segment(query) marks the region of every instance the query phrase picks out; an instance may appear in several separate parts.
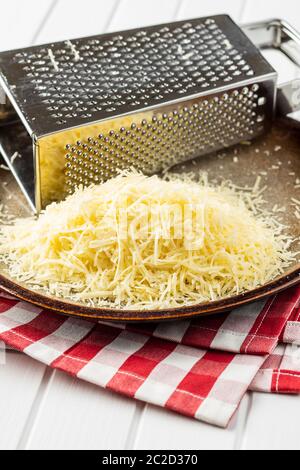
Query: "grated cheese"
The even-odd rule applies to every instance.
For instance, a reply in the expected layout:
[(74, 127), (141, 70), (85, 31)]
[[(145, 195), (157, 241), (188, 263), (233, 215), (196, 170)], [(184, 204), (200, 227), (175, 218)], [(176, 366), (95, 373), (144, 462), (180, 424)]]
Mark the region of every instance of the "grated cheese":
[(9, 212), (7, 208), (4, 204), (0, 203), (0, 224), (6, 224), (6, 225), (10, 223), (13, 219), (14, 218), (13, 215), (9, 214)]
[(15, 152), (11, 157), (10, 162), (11, 160), (11, 164), (15, 164), (14, 163), (17, 158), (22, 158), (19, 152)]
[[(257, 287), (278, 275), (295, 257), (288, 251), (292, 240), (283, 235), (284, 226), (261, 209), (262, 201), (259, 177), (252, 189), (238, 190), (229, 181), (217, 186), (209, 183), (206, 174), (200, 174), (198, 182), (193, 175), (176, 175), (166, 174), (163, 179), (156, 176), (148, 177), (132, 171), (124, 172), (102, 185), (80, 188), (63, 202), (50, 204), (39, 218), (18, 219), (11, 225), (6, 225), (0, 229), (0, 259), (6, 263), (9, 274), (20, 281), (54, 295), (99, 306), (129, 308), (156, 309), (190, 304), (219, 299)], [(182, 219), (177, 215), (184, 214), (187, 208), (188, 215), (183, 218), (191, 224), (182, 228)], [(122, 214), (126, 214), (126, 231)], [(187, 234), (193, 235), (187, 244)]]
[(69, 40), (66, 41), (67, 46), (69, 46), (74, 57), (75, 62), (78, 62), (80, 59), (80, 54), (78, 50), (77, 50), (75, 45)]
[(8, 167), (6, 165), (2, 164), (0, 164), (0, 169), (1, 169), (5, 171), (10, 171)]
[(59, 72), (59, 66), (57, 61), (56, 60), (53, 52), (52, 49), (48, 49), (48, 55), (52, 65), (55, 71), (55, 72)]

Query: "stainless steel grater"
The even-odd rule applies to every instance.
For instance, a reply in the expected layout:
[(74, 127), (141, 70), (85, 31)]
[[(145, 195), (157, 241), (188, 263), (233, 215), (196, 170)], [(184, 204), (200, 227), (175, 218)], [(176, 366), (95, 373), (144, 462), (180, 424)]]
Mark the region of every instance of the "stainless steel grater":
[(39, 211), (51, 202), (62, 198), (80, 184), (87, 185), (104, 181), (115, 175), (119, 169), (134, 167), (148, 174), (156, 173), (172, 165), (262, 134), (270, 127), (275, 107), (277, 74), (241, 29), (226, 14), (79, 39), (0, 53), (0, 84), (2, 88), (2, 104), (0, 108), (0, 149), (7, 163), (13, 172), (33, 208)]

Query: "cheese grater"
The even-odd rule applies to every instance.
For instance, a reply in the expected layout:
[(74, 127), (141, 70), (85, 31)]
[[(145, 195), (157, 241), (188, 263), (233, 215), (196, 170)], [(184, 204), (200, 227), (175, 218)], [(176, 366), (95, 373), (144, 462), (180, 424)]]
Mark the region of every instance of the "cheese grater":
[(79, 186), (100, 183), (114, 176), (121, 169), (133, 167), (147, 174), (158, 173), (173, 165), (258, 136), (269, 129), (275, 109), (277, 74), (242, 30), (225, 14), (61, 42), (0, 53), (0, 82), (2, 89), (0, 112), (0, 150), (33, 208), (39, 211), (51, 202), (60, 200)]

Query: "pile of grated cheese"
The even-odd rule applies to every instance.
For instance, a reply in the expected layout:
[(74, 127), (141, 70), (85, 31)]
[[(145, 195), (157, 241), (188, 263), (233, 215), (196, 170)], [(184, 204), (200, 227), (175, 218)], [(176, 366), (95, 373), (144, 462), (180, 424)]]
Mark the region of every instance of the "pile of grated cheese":
[[(10, 276), (53, 295), (97, 306), (137, 309), (157, 309), (186, 305), (219, 299), (251, 289), (267, 282), (282, 272), (294, 258), (289, 249), (292, 241), (284, 235), (284, 227), (273, 217), (261, 209), (263, 199), (257, 183), (253, 189), (240, 190), (227, 183), (216, 185), (210, 184), (205, 174), (200, 175), (198, 181), (193, 181), (193, 176), (168, 175), (163, 178), (156, 176), (148, 177), (134, 171), (128, 171), (101, 185), (81, 188), (63, 202), (50, 204), (39, 218), (16, 219), (12, 225), (4, 225), (0, 231), (0, 260), (5, 262)], [(173, 207), (182, 209), (189, 208), (188, 217), (193, 230), (193, 244), (186, 243), (185, 232), (180, 236), (181, 221), (174, 214)], [(151, 214), (151, 223), (146, 223), (145, 214)], [(126, 216), (126, 231), (124, 227), (124, 212)], [(200, 209), (200, 217), (195, 212)]]
[(11, 214), (10, 214), (8, 209), (4, 204), (0, 203), (0, 224), (8, 225), (9, 224), (13, 222), (14, 216)]

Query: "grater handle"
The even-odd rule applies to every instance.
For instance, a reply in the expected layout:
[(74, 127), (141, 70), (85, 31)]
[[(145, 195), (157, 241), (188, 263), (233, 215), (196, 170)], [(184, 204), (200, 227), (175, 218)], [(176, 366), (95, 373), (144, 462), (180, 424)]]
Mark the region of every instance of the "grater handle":
[[(296, 65), (300, 70), (300, 33), (288, 23), (279, 19), (271, 20), (247, 24), (241, 27), (247, 35), (258, 48), (262, 50), (271, 49), (275, 49), (282, 53)], [(294, 113), (300, 112), (300, 79), (296, 79), (279, 86), (277, 97), (277, 112), (280, 117), (284, 117), (289, 123), (300, 127), (300, 116)]]
[(287, 56), (296, 66), (300, 68), (300, 33), (287, 22), (279, 19), (274, 19), (265, 21), (247, 24), (242, 26), (243, 30), (256, 46), (262, 50), (269, 49), (274, 49), (278, 50)]

